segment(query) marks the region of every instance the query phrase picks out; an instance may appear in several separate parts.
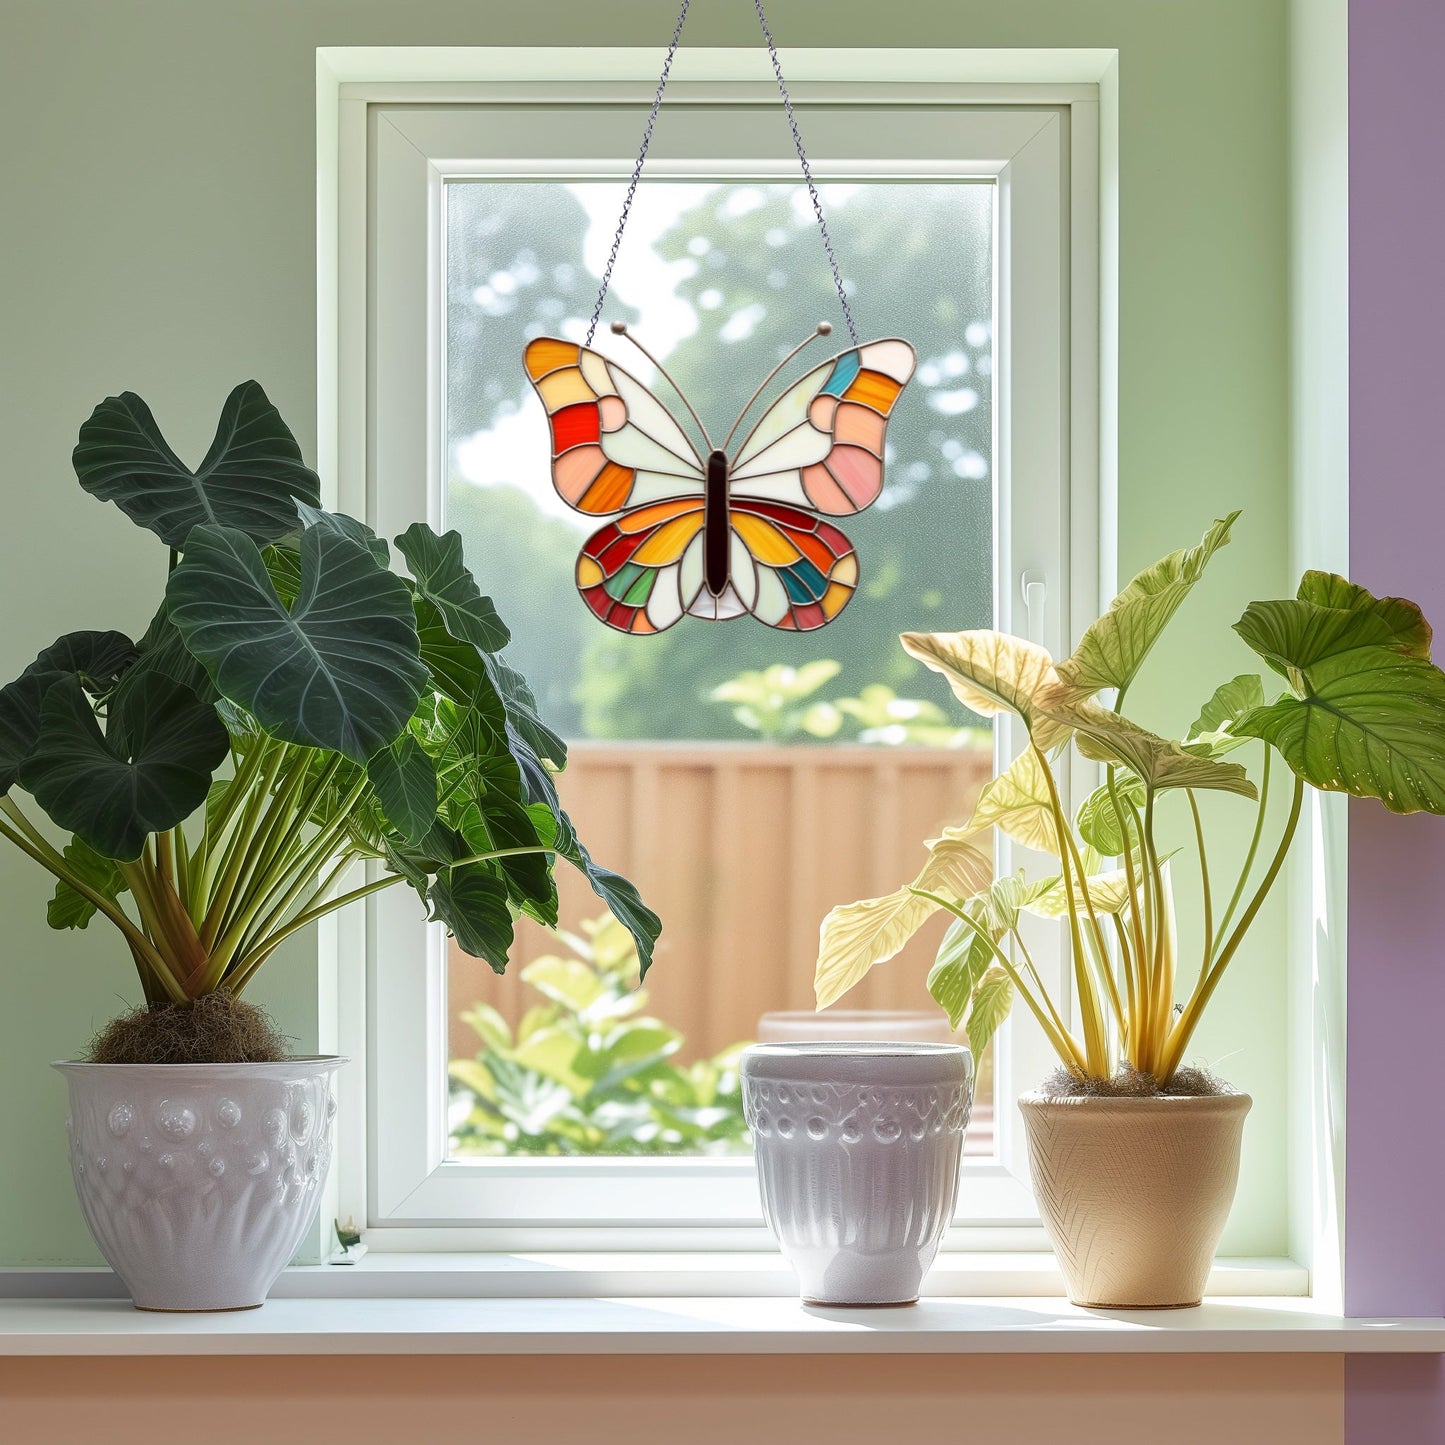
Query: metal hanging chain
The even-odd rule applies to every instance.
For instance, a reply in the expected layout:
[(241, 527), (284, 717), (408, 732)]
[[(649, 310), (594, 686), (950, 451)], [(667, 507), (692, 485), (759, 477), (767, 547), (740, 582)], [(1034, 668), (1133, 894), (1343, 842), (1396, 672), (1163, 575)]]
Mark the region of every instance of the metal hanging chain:
[(591, 345), (605, 300), (625, 227), (638, 185), (675, 54), (678, 47), (691, 0), (683, 0), (662, 69), (657, 89), (645, 127), (640, 151), (633, 170), (597, 298), (587, 330), (586, 345)]
[[(645, 127), (640, 151), (633, 170), (586, 335), (586, 345), (591, 345), (605, 301), (618, 252), (648, 151), (675, 54), (678, 47), (691, 0), (683, 0), (662, 69), (657, 89)], [(753, 1), (765, 39), (804, 178), (814, 211), (849, 335), (854, 346), (858, 345), (858, 335), (818, 195), (772, 35), (760, 0)]]
[(754, 0), (755, 9), (764, 35), (803, 175), (812, 204), (850, 338), (854, 345), (858, 345), (858, 335), (824, 216), (820, 198), (814, 182), (789, 94), (783, 75), (774, 41), (765, 16), (761, 0)]

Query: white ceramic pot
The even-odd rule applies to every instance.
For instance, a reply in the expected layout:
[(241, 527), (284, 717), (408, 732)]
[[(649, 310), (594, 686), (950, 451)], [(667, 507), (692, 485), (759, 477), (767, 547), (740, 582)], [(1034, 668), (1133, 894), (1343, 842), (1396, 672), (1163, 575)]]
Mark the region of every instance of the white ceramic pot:
[(756, 1041), (760, 1043), (790, 1043), (832, 1041), (866, 1041), (952, 1043), (955, 1037), (944, 1014), (936, 1008), (930, 1011), (878, 1010), (842, 1010), (831, 1008), (821, 1013), (814, 1011), (776, 1011), (763, 1014), (757, 1025)]
[(955, 1208), (964, 1135), (972, 1102), (973, 1064), (967, 1048), (943, 1044), (836, 1041), (752, 1046), (741, 1057), (744, 1111), (753, 1135), (763, 1213), (798, 1278), (804, 1302), (831, 1305), (907, 1304), (915, 1301)]
[(125, 1284), (136, 1306), (145, 1310), (212, 1311), (257, 1308), (294, 1254), (314, 1214), (330, 1162), (336, 1103), (329, 1084), (342, 1059), (328, 1056), (273, 1063), (181, 1065), (108, 1065), (62, 1062), (53, 1065), (67, 1077), (70, 1092), (69, 1147), (73, 1176), (85, 1220), (101, 1252)]

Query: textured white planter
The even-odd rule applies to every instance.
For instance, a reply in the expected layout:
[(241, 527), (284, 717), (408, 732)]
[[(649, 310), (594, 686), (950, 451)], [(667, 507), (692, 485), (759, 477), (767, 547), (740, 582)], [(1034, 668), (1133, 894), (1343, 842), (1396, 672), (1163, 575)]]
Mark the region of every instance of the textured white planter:
[(67, 1122), (72, 1170), (84, 1217), (99, 1248), (141, 1309), (175, 1311), (235, 1310), (257, 1307), (293, 1256), (313, 1216), (329, 1166), (336, 1104), (329, 1082), (344, 1058), (328, 1057), (272, 1063), (187, 1065), (108, 1065), (56, 1062), (70, 1085), (70, 1112)]
[(914, 1303), (955, 1208), (964, 1135), (972, 1103), (973, 1067), (970, 1051), (957, 1045), (839, 1041), (756, 1045), (744, 1051), (740, 1064), (745, 1114), (753, 1135), (763, 1213), (798, 1277), (804, 1301), (834, 1306)]

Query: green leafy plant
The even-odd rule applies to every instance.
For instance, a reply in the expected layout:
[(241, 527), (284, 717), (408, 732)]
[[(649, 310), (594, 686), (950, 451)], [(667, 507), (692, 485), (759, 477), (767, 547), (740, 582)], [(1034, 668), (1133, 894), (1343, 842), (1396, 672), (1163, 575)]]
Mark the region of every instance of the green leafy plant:
[(885, 684), (869, 684), (861, 689), (857, 697), (836, 699), (833, 706), (857, 728), (857, 741), (863, 744), (893, 746), (907, 745), (943, 748), (988, 748), (992, 738), (986, 729), (951, 724), (942, 708), (930, 701), (901, 697)]
[[(661, 926), (629, 882), (593, 862), (559, 803), (552, 775), (566, 764), (566, 745), (541, 721), (526, 681), (503, 660), (508, 630), (463, 563), (459, 536), (416, 523), (394, 541), (410, 577), (390, 571), (391, 548), (360, 521), (320, 509), (319, 482), (279, 414), (254, 380), (230, 393), (209, 453), (193, 472), (170, 449), (145, 403), (131, 392), (104, 400), (81, 429), (73, 460), (81, 487), (155, 533), (171, 552), (161, 605), (138, 641), (112, 630), (64, 635), (0, 692), (0, 833), (58, 879), (48, 918), (56, 928), (84, 927), (99, 913), (122, 934), (151, 1005), (182, 1004), (221, 989), (238, 995), (284, 939), (333, 910), (396, 883), (409, 884), (464, 949), (503, 971), (518, 914), (556, 923), (555, 860), (577, 866), (630, 933), (645, 971)], [(57, 848), (20, 801), (22, 789), (69, 838)], [(355, 864), (381, 864), (373, 881), (345, 887)]]
[(867, 684), (857, 696), (825, 701), (814, 695), (841, 672), (840, 662), (820, 658), (796, 668), (778, 663), (758, 671), (746, 671), (716, 687), (709, 695), (712, 701), (731, 705), (734, 721), (768, 741), (784, 742), (802, 735), (820, 740), (836, 737), (846, 724), (851, 724), (857, 741), (866, 744), (948, 747), (988, 746), (988, 734), (981, 729), (951, 726), (942, 709), (932, 702), (899, 697), (887, 684)]
[[(1182, 742), (1159, 737), (1123, 716), (1125, 696), (1164, 629), (1229, 535), (1237, 513), (1214, 524), (1197, 547), (1172, 554), (1136, 577), (1084, 635), (1072, 656), (1056, 664), (1042, 647), (993, 631), (903, 635), (906, 652), (946, 678), (958, 700), (980, 715), (1010, 712), (1022, 720), (1029, 744), (983, 791), (969, 821), (934, 841), (918, 878), (892, 895), (835, 908), (824, 922), (815, 982), (820, 1009), (840, 997), (874, 965), (894, 955), (926, 919), (941, 908), (954, 916), (927, 983), (933, 996), (979, 1053), (1018, 997), (1023, 999), (1069, 1072), (1080, 1080), (1109, 1080), (1123, 1063), (1166, 1088), (1177, 1073), (1206, 1007), (1281, 873), (1299, 822), (1306, 786), (1378, 799), (1393, 812), (1445, 812), (1445, 674), (1430, 661), (1430, 627), (1414, 603), (1372, 594), (1336, 575), (1307, 571), (1294, 598), (1251, 603), (1234, 629), (1286, 686), (1271, 699), (1259, 674), (1235, 677), (1212, 692)], [(1226, 793), (1255, 804), (1251, 842), (1227, 894), (1212, 876), (1198, 794)], [(1019, 921), (1026, 912), (1066, 922), (1078, 1033), (1070, 1027), (1030, 956)], [(1185, 956), (1177, 936), (1173, 898), (1176, 852), (1191, 852), (1202, 903), (1202, 933)], [(1103, 781), (1070, 818), (1064, 808), (1055, 765), (1069, 747), (1103, 770)], [(993, 877), (991, 835), (994, 828), (1054, 860), (1046, 875)], [(1280, 788), (1277, 758), (1284, 760), (1290, 802), (1276, 838), (1269, 801)], [(1257, 742), (1258, 784), (1232, 755)]]
[(736, 722), (768, 741), (784, 741), (802, 734), (822, 740), (836, 735), (843, 721), (836, 707), (813, 696), (839, 673), (842, 664), (828, 659), (820, 659), (795, 667), (777, 663), (758, 671), (747, 671), (716, 686), (709, 695), (714, 702), (730, 704)]
[(545, 956), (528, 963), (520, 976), (544, 1001), (526, 1012), (514, 1032), (494, 1007), (480, 1002), (462, 1016), (483, 1043), (475, 1059), (452, 1060), (452, 1147), (457, 1154), (660, 1155), (743, 1151), (748, 1144), (737, 1071), (741, 1043), (712, 1058), (685, 1065), (673, 1061), (685, 1042), (679, 1031), (644, 1013), (648, 995), (639, 988), (640, 966), (634, 939), (607, 916), (582, 924), (582, 936), (561, 933), (573, 956)]

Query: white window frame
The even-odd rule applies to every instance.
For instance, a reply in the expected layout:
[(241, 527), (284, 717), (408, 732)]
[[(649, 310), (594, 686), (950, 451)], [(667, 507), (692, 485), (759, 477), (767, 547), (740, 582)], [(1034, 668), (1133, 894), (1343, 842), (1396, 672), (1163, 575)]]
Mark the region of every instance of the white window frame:
[[(1091, 86), (972, 86), (803, 79), (794, 87), (818, 178), (989, 176), (998, 185), (994, 484), (1011, 505), (996, 506), (995, 610), (1000, 627), (1033, 636), (1061, 655), (1097, 606), (1108, 547), (1099, 507), (1099, 143), (1097, 90)], [(337, 355), (322, 365), (336, 380), (338, 502), (391, 535), (419, 516), (439, 521), (444, 470), (441, 193), (447, 178), (465, 175), (626, 176), (641, 106), (650, 99), (650, 52), (627, 52), (638, 73), (627, 81), (556, 85), (544, 81), (345, 87), (340, 94)], [(750, 1160), (446, 1160), (445, 957), (439, 930), (425, 928), (413, 898), (396, 889), (338, 922), (323, 947), (338, 949), (340, 1046), (357, 1061), (343, 1084), (349, 1122), (340, 1141), (338, 1212), (364, 1221), (372, 1247), (754, 1249), (765, 1243)], [(648, 166), (650, 175), (794, 176), (774, 89), (729, 77), (731, 52), (704, 52), (724, 79), (678, 73)], [(999, 1111), (997, 1162), (969, 1162), (951, 1247), (1016, 1249), (1041, 1245), (1018, 1122), (1008, 1106)], [(608, 156), (585, 163), (538, 140), (522, 155), (519, 107), (595, 101)], [(910, 128), (933, 143), (879, 158), (855, 139), (899, 104), (945, 112), (948, 126)], [(768, 136), (774, 158), (701, 169), (709, 106), (737, 106), (729, 151), (740, 153), (739, 133)], [(1005, 1102), (1047, 1070), (1048, 1054), (1030, 1034), (1002, 1036), (997, 1066)], [(792, 57), (791, 72), (816, 78), (828, 52)], [(1023, 578), (1044, 582), (1043, 607), (1024, 608)], [(818, 123), (822, 106), (839, 108), (837, 128)], [(596, 59), (600, 76), (616, 73), (616, 53)], [(1017, 750), (1005, 724), (997, 747)]]

